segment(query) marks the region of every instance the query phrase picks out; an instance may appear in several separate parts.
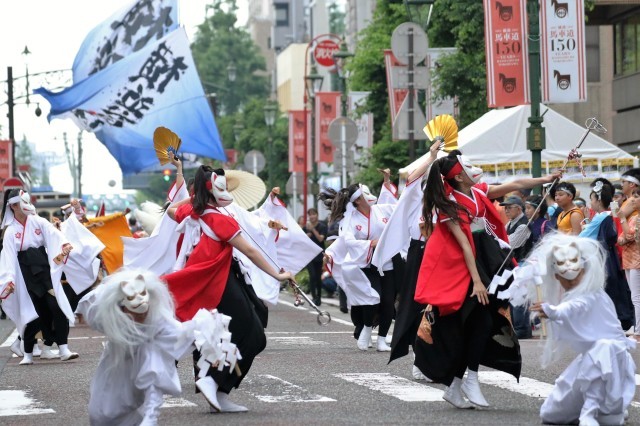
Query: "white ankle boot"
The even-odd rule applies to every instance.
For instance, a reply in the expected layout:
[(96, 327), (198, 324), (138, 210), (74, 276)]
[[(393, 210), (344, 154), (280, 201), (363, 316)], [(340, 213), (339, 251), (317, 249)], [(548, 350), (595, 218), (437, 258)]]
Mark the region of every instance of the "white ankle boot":
[(412, 369), (412, 376), (414, 380), (420, 380), (425, 381), (429, 383), (432, 383), (433, 381), (423, 374), (419, 368), (413, 364)]
[(145, 401), (143, 406), (144, 410), (144, 416), (140, 426), (155, 426), (158, 424), (158, 420), (160, 413), (160, 407), (164, 404), (163, 396), (162, 392), (158, 390), (155, 386), (151, 386), (145, 393)]
[(452, 383), (446, 390), (442, 398), (457, 408), (466, 409), (473, 408), (472, 404), (466, 400), (465, 400), (461, 391), (461, 384), (462, 382), (460, 378), (455, 377)]
[(476, 371), (467, 370), (467, 376), (462, 384), (461, 389), (464, 394), (469, 400), (472, 403), (480, 407), (489, 407), (489, 404), (484, 397), (481, 391), (478, 379), (478, 372)]
[(33, 352), (32, 352), (34, 357), (40, 357), (42, 353), (42, 351), (39, 347), (36, 339), (36, 343), (34, 345)]
[(11, 343), (10, 349), (13, 353), (19, 357), (23, 357), (24, 355), (24, 351), (22, 350), (21, 339), (17, 338), (16, 339), (12, 344)]
[(380, 352), (389, 352), (391, 351), (391, 347), (386, 343), (386, 336), (378, 336), (377, 343), (377, 351)]
[(234, 403), (229, 399), (229, 395), (223, 392), (217, 392), (216, 396), (220, 405), (220, 412), (225, 413), (235, 413), (246, 412), (248, 411), (247, 407)]
[(40, 357), (42, 359), (55, 359), (60, 358), (60, 354), (57, 354), (53, 351), (51, 346), (47, 346), (45, 345), (41, 352)]
[(211, 376), (205, 376), (195, 382), (197, 388), (198, 388), (212, 408), (218, 412), (222, 411), (221, 410), (220, 404), (217, 398), (217, 392), (218, 386)]
[(24, 357), (23, 358), (20, 362), (19, 365), (29, 365), (33, 364), (33, 354), (31, 353), (24, 353)]
[(362, 330), (358, 339), (357, 345), (360, 350), (365, 351), (368, 349), (371, 339), (372, 331), (372, 327), (363, 326), (363, 330)]
[(64, 344), (63, 345), (59, 345), (59, 350), (60, 358), (63, 362), (64, 361), (75, 359), (79, 357), (79, 353), (72, 352), (68, 349), (68, 345)]

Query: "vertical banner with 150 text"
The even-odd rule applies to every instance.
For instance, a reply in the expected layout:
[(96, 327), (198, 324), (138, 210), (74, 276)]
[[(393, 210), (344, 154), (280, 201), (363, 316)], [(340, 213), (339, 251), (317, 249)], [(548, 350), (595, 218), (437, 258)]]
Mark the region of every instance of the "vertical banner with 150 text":
[(489, 108), (520, 105), (530, 103), (529, 87), (527, 29), (526, 0), (484, 0), (486, 61), (487, 75), (487, 99)]
[(585, 25), (584, 6), (582, 0), (560, 2), (553, 0), (542, 0), (540, 12), (541, 32), (541, 61), (542, 83), (542, 102), (564, 103), (583, 102), (587, 100), (587, 89), (585, 47)]

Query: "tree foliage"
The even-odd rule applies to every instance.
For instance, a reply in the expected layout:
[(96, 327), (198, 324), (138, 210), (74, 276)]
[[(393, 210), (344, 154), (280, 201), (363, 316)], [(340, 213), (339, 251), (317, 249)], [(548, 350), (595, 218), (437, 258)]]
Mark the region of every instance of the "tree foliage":
[(435, 5), (428, 31), (430, 45), (434, 47), (457, 47), (457, 53), (439, 59), (440, 66), (435, 70), (435, 79), (439, 89), (438, 96), (457, 96), (460, 113), (459, 122), (461, 128), (474, 121), (488, 110), (486, 98), (486, 73), (484, 43), (484, 24), (483, 3), (476, 0), (438, 0)]
[[(203, 23), (199, 25), (191, 49), (200, 77), (206, 92), (216, 92), (219, 110), (223, 114), (233, 114), (252, 97), (266, 97), (268, 93), (268, 78), (265, 73), (267, 63), (258, 48), (245, 30), (236, 26), (238, 8), (235, 0), (213, 0), (211, 4), (207, 6), (207, 15)], [(236, 68), (236, 79), (231, 83), (228, 78), (228, 68), (231, 64)]]
[[(265, 157), (267, 165), (258, 175), (268, 185), (270, 172), (272, 185), (282, 188), (281, 196), (284, 196), (286, 183), (289, 177), (288, 164), (288, 119), (278, 111), (274, 125), (271, 131), (272, 146), (269, 142), (269, 130), (265, 122), (264, 109), (266, 102), (266, 98), (254, 97), (248, 101), (243, 110), (234, 117), (234, 127), (239, 123), (243, 123), (243, 128), (239, 133), (237, 142), (233, 136), (234, 146), (241, 154), (238, 160), (241, 165), (244, 161), (244, 156), (251, 150), (259, 150)], [(225, 120), (225, 132), (228, 132), (229, 123)]]
[(384, 57), (384, 49), (390, 49), (391, 41), (391, 35), (396, 26), (406, 21), (406, 10), (402, 4), (389, 4), (388, 0), (379, 0), (371, 24), (359, 34), (354, 57), (348, 65), (351, 75), (349, 79), (350, 90), (370, 92), (364, 109), (374, 114), (374, 145), (360, 165), (361, 169), (356, 177), (357, 181), (367, 184), (372, 188), (376, 188), (382, 183), (382, 176), (376, 168), (388, 168), (395, 170), (406, 165), (408, 161), (408, 146), (406, 141), (392, 142), (391, 137), (391, 122)]

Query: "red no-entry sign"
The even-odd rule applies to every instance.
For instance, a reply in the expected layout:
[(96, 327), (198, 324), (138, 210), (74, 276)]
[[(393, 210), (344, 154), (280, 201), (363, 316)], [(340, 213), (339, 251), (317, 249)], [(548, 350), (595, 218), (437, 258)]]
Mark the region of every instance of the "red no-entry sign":
[(333, 56), (340, 48), (337, 42), (329, 39), (325, 39), (317, 43), (313, 51), (314, 58), (319, 65), (326, 67), (333, 67), (335, 64)]

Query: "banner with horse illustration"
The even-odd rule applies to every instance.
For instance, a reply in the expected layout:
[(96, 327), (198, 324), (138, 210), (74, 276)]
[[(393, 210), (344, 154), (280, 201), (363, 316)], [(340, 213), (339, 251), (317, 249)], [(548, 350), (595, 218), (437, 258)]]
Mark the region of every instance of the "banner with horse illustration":
[(570, 1), (566, 0), (544, 0), (540, 2), (541, 44), (542, 103), (562, 103), (585, 102), (587, 98), (587, 88), (585, 46), (585, 20), (583, 0)]
[[(307, 159), (307, 170), (309, 173), (312, 169), (311, 162), (310, 137), (311, 131), (310, 111), (299, 110), (293, 111), (292, 109), (289, 113), (289, 172), (304, 172), (305, 160), (305, 154)], [(305, 143), (307, 147), (306, 154), (305, 151)], [(308, 121), (305, 126), (305, 119)], [(305, 128), (307, 132), (305, 135)]]
[(487, 77), (487, 99), (489, 108), (514, 106), (530, 103), (529, 87), (527, 27), (526, 0), (484, 0), (486, 61)]

